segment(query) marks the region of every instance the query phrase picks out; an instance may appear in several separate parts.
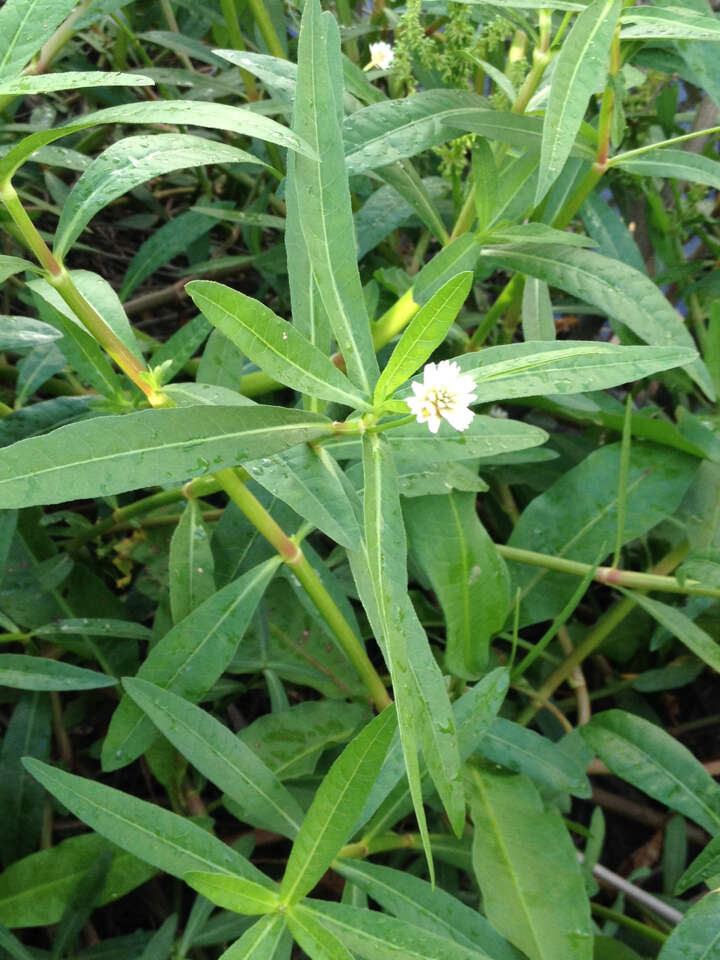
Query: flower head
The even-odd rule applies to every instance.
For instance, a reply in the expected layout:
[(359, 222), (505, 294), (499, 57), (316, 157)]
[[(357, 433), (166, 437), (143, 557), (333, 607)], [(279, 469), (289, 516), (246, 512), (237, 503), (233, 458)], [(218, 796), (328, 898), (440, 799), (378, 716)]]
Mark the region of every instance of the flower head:
[(372, 68), (377, 68), (383, 70), (387, 70), (393, 62), (394, 57), (394, 53), (391, 45), (383, 41), (369, 44), (370, 60), (364, 69), (368, 70)]
[(446, 360), (436, 363), (428, 363), (423, 369), (423, 383), (412, 382), (414, 396), (405, 400), (419, 423), (427, 423), (431, 433), (437, 433), (441, 419), (445, 419), (455, 430), (462, 431), (468, 428), (474, 416), (474, 412), (468, 406), (478, 398), (473, 392), (474, 383), (471, 377), (462, 374), (459, 363)]

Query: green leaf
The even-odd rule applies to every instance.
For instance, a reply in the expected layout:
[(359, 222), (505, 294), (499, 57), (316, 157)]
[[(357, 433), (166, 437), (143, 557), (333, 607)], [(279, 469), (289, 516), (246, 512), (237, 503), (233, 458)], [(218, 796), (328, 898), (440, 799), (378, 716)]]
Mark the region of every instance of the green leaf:
[[(445, 122), (457, 131), (478, 134), (490, 140), (515, 146), (534, 153), (540, 151), (543, 140), (543, 122), (540, 117), (478, 107), (472, 109), (460, 110)], [(594, 155), (591, 146), (580, 139), (576, 139), (577, 129), (570, 140), (569, 155), (592, 159)]]
[(565, 792), (587, 799), (591, 796), (591, 788), (582, 765), (548, 738), (501, 717), (497, 717), (479, 741), (475, 751), (481, 756), (514, 772), (524, 774), (538, 785), (554, 793)]
[[(582, 0), (553, 0), (552, 7), (553, 10), (575, 11), (583, 11), (588, 4)], [(547, 3), (542, 0), (513, 0), (513, 9), (547, 9)], [(505, 0), (456, 0), (465, 5), (484, 5), (507, 8)]]
[(396, 161), (413, 156), (454, 137), (447, 126), (455, 115), (474, 109), (488, 109), (487, 100), (470, 91), (443, 89), (412, 94), (402, 99), (385, 101), (369, 105), (349, 115), (343, 122), (343, 134), (347, 167), (349, 174), (356, 174), (379, 168), (383, 168)]
[[(510, 546), (533, 550), (540, 544), (553, 555), (594, 564), (603, 549), (610, 555), (616, 538), (618, 518), (618, 472), (620, 467), (621, 445), (617, 442), (594, 451), (577, 466), (568, 471), (526, 507), (508, 542)], [(628, 542), (644, 534), (673, 513), (681, 501), (698, 468), (698, 460), (653, 444), (633, 443), (627, 483), (623, 542)], [(577, 579), (511, 562), (510, 567), (514, 584), (523, 590), (520, 624), (551, 620), (571, 597), (577, 586)]]
[(5, 280), (14, 275), (21, 272), (28, 271), (35, 273), (39, 272), (37, 265), (21, 258), (4, 255), (0, 255), (0, 283), (4, 283)]
[(486, 237), (488, 243), (527, 244), (539, 244), (545, 246), (552, 243), (578, 247), (591, 247), (595, 245), (593, 241), (582, 235), (565, 230), (558, 230), (544, 223), (529, 222), (529, 223), (497, 227)]
[(0, 11), (0, 76), (11, 77), (15, 74), (19, 74), (23, 68), (51, 36), (55, 29), (73, 10), (76, 0), (7, 0)]
[(177, 623), (191, 614), (193, 610), (215, 593), (214, 572), (214, 559), (210, 545), (208, 532), (203, 522), (201, 509), (196, 498), (189, 498), (171, 539), (169, 553), (169, 587), (170, 605), (173, 621)]
[(179, 696), (141, 679), (133, 678), (122, 681), (126, 691), (160, 730), (191, 764), (240, 806), (253, 824), (291, 838), (297, 834), (303, 819), (303, 813), (297, 802), (250, 747), (209, 714)]
[[(612, 165), (619, 167), (639, 176), (658, 177), (679, 179), (702, 184), (712, 187), (716, 190), (720, 189), (720, 174), (718, 161), (700, 154), (695, 154), (688, 151), (672, 149), (658, 149), (642, 155), (623, 160), (623, 154), (613, 158)], [(720, 39), (720, 22), (718, 28), (718, 39)]]
[(554, 341), (556, 336), (552, 304), (547, 283), (530, 276), (525, 281), (523, 292), (522, 309), (522, 328), (524, 341)]
[(691, 362), (695, 354), (685, 347), (633, 347), (593, 341), (532, 341), (489, 348), (454, 358), (464, 372), (476, 382), (474, 390), (478, 403), (525, 396), (582, 393), (611, 387)]
[(562, 171), (582, 122), (591, 95), (598, 84), (603, 82), (609, 67), (610, 45), (622, 5), (620, 0), (594, 0), (580, 15), (565, 39), (555, 60), (547, 108), (545, 112), (539, 176), (535, 199), (536, 204), (540, 202)]
[(173, 333), (152, 355), (150, 365), (154, 368), (159, 367), (163, 368), (156, 373), (161, 384), (168, 383), (181, 371), (209, 336), (212, 328), (204, 316), (198, 315), (186, 323)]
[(367, 409), (367, 401), (340, 370), (315, 346), (291, 324), (278, 317), (262, 303), (224, 285), (209, 281), (193, 281), (185, 287), (197, 306), (214, 326), (221, 330), (249, 359), (273, 378), (298, 391), (355, 408)]
[(595, 715), (590, 723), (582, 727), (580, 731), (585, 740), (612, 772), (653, 798), (690, 818), (712, 834), (720, 830), (720, 788), (690, 751), (658, 726), (622, 710), (611, 710)]
[[(217, 592), (176, 625), (153, 647), (137, 674), (139, 679), (149, 681), (192, 702), (198, 702), (219, 678), (230, 662), (263, 593), (279, 564), (279, 558), (274, 557), (252, 569)], [(103, 768), (108, 771), (118, 769), (140, 756), (154, 740), (156, 731), (151, 721), (128, 696), (124, 696), (114, 714), (103, 747), (102, 756)]]
[(676, 893), (680, 894), (704, 881), (708, 881), (714, 885), (715, 879), (720, 873), (720, 833), (710, 841), (700, 854), (691, 864), (680, 878), (676, 887)]
[(217, 905), (234, 912), (249, 915), (267, 914), (276, 911), (281, 901), (276, 890), (260, 885), (245, 878), (198, 871), (191, 871), (184, 876), (184, 881), (193, 889)]
[[(488, 259), (498, 266), (536, 277), (575, 296), (629, 327), (638, 337), (648, 343), (665, 346), (676, 346), (694, 349), (694, 343), (683, 320), (651, 279), (628, 265), (587, 250), (553, 245), (543, 249), (528, 246), (511, 250), (495, 249), (488, 253)], [(699, 359), (688, 365), (688, 371), (709, 397), (714, 398), (713, 387), (706, 369)]]
[(200, 827), (188, 820), (160, 807), (101, 784), (70, 774), (31, 758), (25, 758), (25, 768), (76, 816), (126, 851), (161, 870), (179, 877), (192, 870), (234, 873), (265, 885), (271, 882), (245, 858)]
[(459, 944), (448, 938), (418, 927), (414, 924), (382, 913), (335, 902), (311, 901), (307, 905), (297, 908), (295, 912), (314, 919), (326, 930), (341, 941), (355, 956), (369, 960), (418, 960), (490, 960), (490, 955), (479, 949)]
[(95, 71), (68, 71), (43, 75), (17, 76), (7, 80), (0, 80), (0, 95), (5, 96), (9, 95), (17, 96), (41, 94), (55, 91), (94, 87), (110, 87), (123, 86), (128, 87), (153, 85), (154, 81), (150, 77), (131, 73)]
[(176, 914), (171, 914), (153, 936), (138, 960), (169, 960), (176, 933), (178, 919)]
[[(699, 658), (713, 668), (716, 672), (720, 671), (720, 646), (710, 635), (679, 609), (633, 591), (631, 595), (634, 601), (651, 615), (654, 619), (668, 630)], [(627, 596), (629, 591), (623, 591)]]
[(279, 960), (281, 947), (285, 943), (286, 933), (285, 918), (277, 914), (263, 917), (245, 932), (242, 937), (238, 940), (221, 955), (220, 960)]
[(442, 343), (469, 293), (473, 279), (472, 272), (463, 272), (446, 282), (415, 315), (401, 337), (375, 387), (374, 403), (378, 404), (390, 395), (425, 363), (436, 348)]
[(687, 7), (662, 7), (651, 5), (624, 10), (621, 17), (622, 28), (621, 39), (652, 39), (659, 38), (720, 40), (720, 23), (716, 17), (697, 13)]
[(368, 795), (375, 777), (380, 768), (396, 724), (395, 709), (388, 707), (355, 737), (332, 766), (318, 788), (292, 848), (280, 889), (280, 895), (287, 904), (295, 904), (311, 891), (324, 874), (348, 838)]
[(619, 260), (640, 272), (647, 273), (647, 269), (641, 253), (633, 236), (618, 212), (601, 198), (597, 192), (592, 192), (579, 211), (588, 235), (598, 244), (598, 252), (605, 256)]
[[(471, 808), (475, 829), (473, 845), (473, 867), (482, 893), (485, 912), (492, 925), (533, 960), (591, 960), (593, 951), (590, 912), (584, 881), (575, 850), (559, 813), (555, 808), (544, 809), (539, 795), (529, 780), (517, 775), (504, 775), (476, 769), (471, 772)], [(548, 885), (548, 875), (553, 877), (552, 886)]]
[(10, 927), (30, 927), (51, 925), (59, 921), (80, 878), (90, 865), (109, 847), (112, 852), (112, 861), (98, 898), (98, 906), (113, 902), (143, 883), (156, 871), (120, 848), (110, 845), (99, 834), (89, 833), (63, 840), (51, 848), (37, 852), (16, 862), (0, 875), (0, 922)]
[(0, 350), (23, 351), (42, 344), (50, 343), (58, 339), (60, 335), (53, 327), (48, 324), (31, 318), (15, 316), (4, 316), (0, 317)]
[(716, 960), (720, 955), (720, 891), (716, 890), (704, 896), (700, 901), (690, 908), (680, 924), (673, 930), (658, 955), (658, 960), (687, 960), (691, 957), (695, 960)]
[(299, 154), (295, 158), (295, 187), (299, 217), (318, 291), (344, 359), (351, 380), (368, 395), (379, 373), (370, 333), (370, 325), (357, 266), (350, 196), (336, 98), (342, 89), (342, 81), (337, 75), (339, 39), (336, 21), (330, 14), (322, 15), (319, 0), (311, 0), (304, 7), (298, 43), (298, 73), (293, 129), (309, 142), (317, 157), (313, 160)]
[(468, 906), (454, 896), (439, 887), (433, 887), (425, 881), (407, 872), (378, 865), (367, 861), (343, 860), (336, 867), (337, 871), (349, 881), (358, 886), (386, 911), (418, 928), (443, 937), (466, 948), (479, 949), (495, 960), (519, 960), (520, 955), (504, 938), (499, 935), (480, 912)]
[(215, 163), (238, 163), (262, 165), (262, 161), (247, 152), (223, 143), (185, 134), (156, 134), (150, 137), (144, 136), (128, 137), (112, 145), (93, 161), (74, 186), (66, 199), (56, 231), (53, 253), (61, 261), (95, 214), (114, 200), (143, 183), (168, 172)]
[(490, 639), (502, 629), (508, 611), (510, 582), (506, 567), (477, 516), (474, 494), (452, 493), (444, 496), (419, 497), (404, 501), (403, 509), (411, 550), (430, 581), (443, 610), (446, 623), (446, 639), (445, 662), (448, 673), (468, 679), (477, 677), (486, 671)]
[(323, 921), (307, 908), (302, 906), (297, 906), (288, 913), (287, 920), (288, 926), (294, 938), (308, 957), (312, 960), (353, 960), (353, 956), (333, 933), (329, 931)]
[(0, 926), (0, 947), (10, 955), (15, 960), (32, 960), (32, 956), (25, 948), (22, 944), (11, 932)]
[[(447, 243), (449, 239), (447, 231), (434, 202), (435, 189), (431, 189), (426, 179), (421, 178), (410, 160), (403, 160), (378, 169), (375, 174), (382, 181), (393, 188), (415, 212), (422, 222), (441, 243)], [(358, 256), (361, 257), (364, 246), (361, 235), (358, 231)], [(437, 189), (447, 188), (447, 183), (438, 184)]]
[[(0, 160), (0, 182), (11, 178), (20, 165), (38, 149), (66, 136), (97, 125), (113, 123), (132, 124), (153, 124), (196, 125), (200, 127), (232, 132), (265, 140), (313, 156), (313, 151), (301, 138), (275, 121), (255, 111), (217, 103), (178, 100), (174, 101), (149, 101), (123, 104), (85, 115), (56, 128), (39, 131), (26, 137), (8, 151)], [(55, 0), (34, 0), (55, 5)]]
[(116, 679), (93, 671), (43, 657), (14, 654), (0, 654), (0, 685), (17, 689), (50, 691), (48, 690), (66, 691), (95, 689), (115, 685)]
[(4, 449), (0, 472), (0, 505), (1, 509), (111, 494), (204, 474), (245, 460), (273, 454), (299, 443), (310, 441), (328, 433), (330, 421), (315, 414), (285, 408), (259, 405), (255, 407), (221, 406), (147, 410), (123, 416), (99, 417), (94, 420), (62, 427), (49, 435), (25, 440)]

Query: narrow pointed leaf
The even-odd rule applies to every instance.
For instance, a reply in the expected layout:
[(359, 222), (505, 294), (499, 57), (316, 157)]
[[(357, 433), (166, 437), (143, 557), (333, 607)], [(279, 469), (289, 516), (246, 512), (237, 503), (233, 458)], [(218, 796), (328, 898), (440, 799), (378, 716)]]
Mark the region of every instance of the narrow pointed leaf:
[(245, 932), (242, 937), (238, 940), (221, 955), (220, 960), (277, 960), (286, 954), (281, 952), (286, 940), (286, 929), (285, 918), (278, 914), (263, 917)]
[(31, 758), (25, 758), (25, 768), (74, 814), (98, 832), (125, 850), (159, 869), (179, 877), (192, 870), (232, 873), (266, 885), (270, 882), (246, 859), (196, 824), (165, 809), (104, 785), (70, 774)]
[(598, 84), (603, 82), (609, 66), (610, 45), (621, 8), (621, 0), (594, 0), (579, 16), (564, 42), (556, 59), (544, 121), (539, 177), (535, 199), (538, 204), (560, 174), (570, 153), (571, 146), (579, 130), (591, 95)]
[(0, 95), (18, 96), (39, 94), (57, 91), (91, 87), (140, 86), (154, 85), (154, 81), (150, 77), (131, 73), (95, 71), (69, 71), (51, 74), (19, 76), (0, 81)]
[(7, 0), (0, 12), (0, 77), (21, 73), (22, 69), (41, 48), (57, 27), (71, 12), (77, 0)]
[(255, 407), (219, 406), (148, 410), (123, 416), (99, 417), (94, 420), (62, 427), (49, 435), (25, 440), (4, 449), (0, 472), (0, 509), (117, 493), (205, 474), (210, 471), (281, 451), (293, 445), (315, 439), (327, 433), (330, 421), (317, 415), (298, 410), (259, 405)]
[(700, 854), (690, 865), (679, 879), (675, 892), (680, 895), (695, 885), (705, 881), (713, 882), (716, 877), (720, 875), (720, 834), (717, 834), (707, 845)]
[(336, 98), (342, 88), (342, 81), (334, 71), (339, 43), (337, 24), (333, 17), (322, 15), (318, 0), (310, 0), (304, 8), (298, 44), (298, 69), (294, 131), (309, 143), (316, 155), (315, 160), (298, 154), (295, 159), (295, 187), (300, 220), (319, 293), (346, 365), (350, 379), (368, 394), (378, 376), (377, 362), (372, 344), (369, 321), (357, 266), (350, 197)]
[(192, 281), (186, 288), (198, 308), (219, 329), (255, 364), (275, 379), (300, 392), (353, 407), (366, 408), (366, 400), (341, 371), (293, 325), (281, 319), (262, 303), (224, 285), (209, 281)]
[(442, 343), (469, 293), (473, 278), (472, 272), (463, 272), (445, 283), (415, 315), (401, 337), (375, 387), (374, 401), (379, 404), (385, 397), (390, 395), (425, 363), (436, 348)]
[(691, 907), (681, 922), (671, 933), (658, 955), (659, 960), (717, 960), (720, 955), (720, 890), (715, 890), (702, 898), (700, 902)]
[(699, 658), (709, 665), (715, 672), (720, 672), (720, 645), (704, 630), (678, 608), (634, 592), (632, 596), (635, 602), (645, 610), (659, 623), (671, 632), (675, 636)]
[[(688, 151), (672, 149), (659, 149), (624, 161), (621, 154), (613, 159), (613, 166), (621, 167), (631, 173), (641, 176), (681, 179), (710, 186), (716, 190), (720, 190), (720, 173), (718, 161), (700, 154), (694, 154)], [(720, 21), (718, 27), (718, 39), (720, 39)]]
[[(625, 324), (639, 337), (647, 343), (660, 346), (675, 346), (694, 349), (695, 345), (683, 319), (649, 277), (628, 265), (588, 250), (553, 245), (543, 248), (528, 245), (510, 250), (497, 248), (488, 253), (491, 261), (502, 267), (533, 276), (565, 291)], [(688, 371), (709, 397), (714, 397), (712, 383), (704, 364), (699, 360), (688, 362)]]
[(38, 656), (29, 656), (18, 654), (0, 654), (0, 685), (25, 690), (63, 691), (96, 689), (117, 684), (117, 679), (94, 671)]
[(383, 759), (395, 728), (396, 717), (394, 708), (388, 707), (355, 737), (335, 762), (318, 789), (291, 851), (281, 885), (280, 896), (288, 903), (296, 903), (314, 887), (329, 867), (348, 837), (366, 800)]
[(304, 815), (297, 802), (254, 751), (216, 719), (187, 700), (142, 679), (130, 678), (124, 680), (123, 685), (132, 698), (191, 764), (243, 809), (253, 824), (288, 837), (294, 837), (300, 828)]
[(184, 876), (184, 881), (196, 891), (219, 906), (237, 913), (249, 915), (265, 914), (274, 912), (280, 903), (278, 893), (274, 890), (256, 883), (246, 878), (199, 871), (191, 871)]
[(303, 906), (299, 906), (292, 910), (287, 917), (288, 926), (295, 939), (302, 949), (311, 960), (353, 960), (353, 956), (336, 936), (327, 927), (315, 913)]
[[(530, 782), (522, 776), (498, 774), (475, 769), (470, 776), (471, 808), (474, 823), (473, 866), (482, 893), (486, 916), (496, 929), (527, 954), (530, 960), (592, 960), (593, 942), (589, 903), (575, 849), (556, 808), (545, 810), (539, 795)], [(548, 871), (552, 871), (553, 883), (547, 884)]]
[(621, 16), (622, 28), (621, 39), (691, 39), (720, 40), (720, 21), (715, 17), (698, 13), (688, 7), (674, 6), (665, 7), (650, 5), (625, 10)]
[[(275, 557), (252, 569), (214, 594), (189, 616), (174, 626), (151, 650), (137, 674), (138, 678), (151, 682), (192, 702), (198, 702), (218, 679), (229, 664), (263, 593), (275, 572), (280, 561)], [(133, 761), (147, 749), (156, 737), (155, 725), (135, 702), (125, 695), (114, 713), (103, 747), (102, 756), (103, 768), (109, 772)]]
[(609, 710), (597, 715), (580, 731), (584, 739), (609, 768), (614, 773), (653, 798), (690, 818), (712, 834), (720, 830), (720, 788), (689, 750), (655, 724), (621, 710)]
[(171, 539), (169, 552), (170, 606), (174, 623), (183, 619), (215, 592), (214, 575), (214, 560), (210, 545), (208, 532), (203, 522), (201, 511), (196, 499), (190, 497)]

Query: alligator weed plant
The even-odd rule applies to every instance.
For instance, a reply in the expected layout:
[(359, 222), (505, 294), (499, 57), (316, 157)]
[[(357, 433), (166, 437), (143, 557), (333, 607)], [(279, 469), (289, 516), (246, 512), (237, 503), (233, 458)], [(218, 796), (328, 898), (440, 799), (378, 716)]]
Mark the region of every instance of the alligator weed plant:
[(706, 1), (560, 0), (334, 3), (71, 0), (7, 0), (0, 9), (0, 195), (2, 215), (0, 372), (0, 957), (232, 960), (616, 960), (720, 958), (720, 803), (716, 672), (720, 666), (720, 333), (718, 132), (720, 19)]

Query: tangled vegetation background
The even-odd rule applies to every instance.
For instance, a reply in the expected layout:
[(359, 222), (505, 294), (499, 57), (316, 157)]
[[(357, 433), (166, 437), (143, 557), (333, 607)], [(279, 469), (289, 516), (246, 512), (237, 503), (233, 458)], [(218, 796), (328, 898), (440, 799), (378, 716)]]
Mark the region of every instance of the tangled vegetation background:
[(720, 953), (720, 754), (717, 671), (720, 667), (720, 218), (720, 17), (708, 0), (500, 2), (304, 0), (5, 0), (0, 15), (0, 957), (105, 960), (348, 960), (714, 960)]

